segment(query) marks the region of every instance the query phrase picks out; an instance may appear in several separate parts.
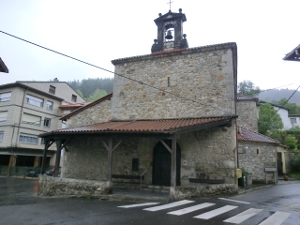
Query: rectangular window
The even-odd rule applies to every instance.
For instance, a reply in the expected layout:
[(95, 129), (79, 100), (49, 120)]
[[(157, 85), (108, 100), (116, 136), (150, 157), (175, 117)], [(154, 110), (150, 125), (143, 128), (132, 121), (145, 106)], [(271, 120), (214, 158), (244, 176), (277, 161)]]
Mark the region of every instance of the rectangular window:
[(7, 120), (7, 111), (4, 111), (0, 112), (0, 121), (4, 121)]
[(77, 96), (76, 95), (72, 95), (71, 100), (71, 101), (76, 102), (77, 100)]
[(25, 102), (32, 105), (39, 107), (43, 107), (44, 101), (42, 98), (35, 97), (30, 95), (26, 94)]
[(45, 139), (43, 138), (41, 138), (41, 145), (45, 145)]
[(4, 93), (0, 93), (0, 102), (9, 101), (11, 97), (11, 92), (8, 92)]
[(2, 141), (4, 136), (4, 132), (2, 131), (0, 131), (0, 143)]
[(34, 145), (38, 144), (38, 136), (34, 135), (27, 134), (23, 133), (21, 133), (19, 137), (19, 141), (20, 143), (29, 144), (34, 144)]
[(51, 119), (47, 118), (44, 118), (44, 127), (50, 127), (51, 123)]
[(49, 93), (51, 94), (55, 94), (56, 87), (52, 86), (51, 84), (49, 88)]
[(291, 124), (296, 124), (296, 118), (290, 118)]
[(47, 101), (46, 105), (46, 109), (49, 110), (53, 110), (53, 102), (49, 101)]
[(25, 113), (23, 114), (22, 123), (33, 125), (39, 126), (41, 123), (41, 117), (39, 116), (34, 115)]

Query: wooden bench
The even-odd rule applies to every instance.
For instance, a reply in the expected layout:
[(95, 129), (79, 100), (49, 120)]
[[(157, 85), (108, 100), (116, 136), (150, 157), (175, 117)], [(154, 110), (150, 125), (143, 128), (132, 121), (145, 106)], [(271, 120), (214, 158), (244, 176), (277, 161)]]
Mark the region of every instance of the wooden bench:
[(189, 178), (189, 182), (192, 183), (200, 183), (215, 184), (223, 184), (225, 183), (224, 180), (210, 179), (205, 179), (193, 178)]
[[(144, 176), (138, 175), (124, 175), (112, 174), (112, 178), (116, 180), (113, 182), (123, 183), (134, 183), (138, 184), (142, 181), (140, 180), (144, 180)], [(128, 179), (128, 182), (127, 181)], [(136, 182), (137, 181), (139, 182)]]

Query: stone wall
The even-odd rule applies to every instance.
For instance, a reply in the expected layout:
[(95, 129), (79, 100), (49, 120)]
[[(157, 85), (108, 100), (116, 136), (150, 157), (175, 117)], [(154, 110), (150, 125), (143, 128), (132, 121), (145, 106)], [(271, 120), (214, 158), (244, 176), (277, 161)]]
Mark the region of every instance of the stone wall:
[(77, 127), (90, 125), (109, 121), (111, 118), (111, 100), (106, 100), (102, 102), (101, 102), (82, 111), (74, 115), (69, 119), (67, 123), (69, 128), (73, 127)]
[[(181, 186), (195, 185), (188, 182), (190, 178), (201, 178), (213, 180), (222, 180), (227, 184), (231, 184), (237, 187), (236, 166), (236, 152), (235, 127), (233, 123), (233, 126), (224, 128), (214, 128), (191, 133), (182, 134), (178, 141), (181, 151)], [(88, 180), (106, 181), (108, 155), (100, 139), (96, 137), (86, 137), (82, 137), (72, 141), (69, 145), (68, 151), (64, 155), (64, 160), (63, 177)], [(113, 174), (122, 175), (139, 175), (146, 171), (144, 177), (143, 184), (148, 185), (152, 184), (152, 175), (153, 151), (155, 146), (159, 141), (158, 139), (148, 138), (138, 138), (134, 137), (124, 139), (121, 144), (117, 147), (113, 153)], [(133, 157), (139, 159), (139, 171), (132, 171), (132, 161)], [(117, 144), (118, 140), (113, 140), (113, 145)]]
[[(112, 102), (112, 119), (118, 120), (139, 119), (182, 118), (185, 117), (205, 117), (212, 116), (231, 115), (235, 114), (235, 96), (236, 78), (234, 72), (235, 63), (232, 48), (223, 48), (214, 49), (213, 47), (206, 50), (200, 48), (179, 52), (163, 54), (156, 54), (113, 61), (116, 74), (122, 74), (131, 80), (115, 75)], [(152, 88), (144, 84), (133, 81), (136, 80), (158, 88), (156, 89)], [(172, 92), (173, 94), (169, 94), (166, 92)]]
[(256, 104), (256, 101), (251, 101), (247, 100), (249, 101), (237, 101), (236, 105), (237, 109), (237, 116), (238, 114), (237, 125), (240, 127), (245, 127), (254, 131), (258, 131), (258, 123), (259, 109)]
[[(265, 182), (265, 168), (277, 168), (277, 153), (276, 148), (277, 146), (273, 144), (261, 143), (243, 141), (239, 141), (238, 146), (238, 156), (239, 166), (242, 170), (247, 172), (252, 173), (253, 182)], [(267, 173), (267, 178), (269, 182), (274, 182), (274, 173)]]
[(57, 178), (49, 176), (44, 175), (40, 175), (38, 182), (39, 182), (38, 195), (45, 196), (75, 196), (79, 197), (86, 196), (99, 196), (103, 195), (108, 194), (108, 187), (106, 182), (95, 181), (91, 180), (70, 179), (62, 178)]

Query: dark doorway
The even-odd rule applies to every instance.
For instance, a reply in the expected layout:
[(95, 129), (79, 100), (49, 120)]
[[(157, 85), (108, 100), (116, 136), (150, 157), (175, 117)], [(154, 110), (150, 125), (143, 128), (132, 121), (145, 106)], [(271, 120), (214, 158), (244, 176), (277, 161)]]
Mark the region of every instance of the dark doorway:
[(283, 166), (281, 152), (278, 152), (277, 155), (277, 167), (278, 175), (283, 175), (282, 166)]
[[(155, 147), (154, 149), (153, 162), (153, 168), (152, 181), (153, 185), (155, 185), (170, 186), (171, 182), (171, 154), (160, 141)], [(180, 185), (180, 174), (181, 150), (178, 144), (177, 143), (176, 160), (176, 185)], [(164, 140), (167, 145), (171, 148), (172, 144), (172, 140)]]

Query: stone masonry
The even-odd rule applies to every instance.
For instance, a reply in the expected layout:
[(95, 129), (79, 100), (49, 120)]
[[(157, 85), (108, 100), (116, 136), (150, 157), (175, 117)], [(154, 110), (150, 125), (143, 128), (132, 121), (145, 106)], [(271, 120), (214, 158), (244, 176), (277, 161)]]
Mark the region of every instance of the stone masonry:
[[(264, 168), (277, 168), (277, 152), (276, 150), (277, 146), (273, 144), (265, 143), (248, 142), (242, 141), (244, 142), (239, 142), (238, 149), (238, 155), (239, 165), (242, 170), (247, 172), (252, 173), (253, 182), (265, 183), (265, 173)], [(274, 173), (267, 173), (267, 178), (269, 182), (274, 182)]]
[(257, 100), (253, 99), (247, 100), (238, 100), (236, 104), (237, 106), (237, 113), (238, 117), (237, 122), (238, 126), (245, 127), (254, 131), (258, 131), (258, 123), (259, 109), (257, 106)]
[[(143, 84), (115, 75), (112, 105), (112, 119), (117, 120), (175, 118), (219, 116), (235, 114), (235, 98), (236, 74), (234, 74), (234, 60), (233, 43), (226, 44), (213, 47), (189, 49), (185, 51), (176, 52), (165, 54), (156, 54), (130, 58), (121, 59), (112, 61), (115, 66), (115, 72), (130, 78), (147, 84), (156, 87), (157, 89), (151, 88)], [(174, 95), (166, 93), (171, 91)], [(173, 95), (182, 96), (177, 97)]]

